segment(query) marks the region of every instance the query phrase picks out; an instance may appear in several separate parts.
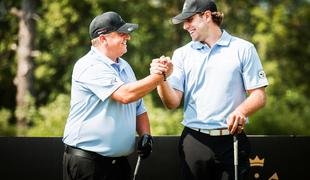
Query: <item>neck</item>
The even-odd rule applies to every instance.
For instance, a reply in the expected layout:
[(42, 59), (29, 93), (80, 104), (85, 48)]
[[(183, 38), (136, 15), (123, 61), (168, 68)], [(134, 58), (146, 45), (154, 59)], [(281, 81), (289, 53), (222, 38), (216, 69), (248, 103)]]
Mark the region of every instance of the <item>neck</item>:
[(210, 30), (208, 34), (208, 37), (201, 43), (207, 44), (211, 49), (215, 44), (221, 37), (222, 35), (222, 33), (221, 29), (217, 26), (211, 29)]
[(118, 57), (114, 56), (113, 53), (110, 52), (113, 52), (108, 50), (108, 49), (100, 47), (101, 46), (97, 46), (96, 49), (105, 56), (112, 60), (113, 61), (117, 63), (118, 61)]

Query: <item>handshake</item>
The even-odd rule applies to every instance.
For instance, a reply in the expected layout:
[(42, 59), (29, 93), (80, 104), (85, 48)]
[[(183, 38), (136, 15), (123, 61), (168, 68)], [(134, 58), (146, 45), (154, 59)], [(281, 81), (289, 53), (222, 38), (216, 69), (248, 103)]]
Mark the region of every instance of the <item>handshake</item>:
[(173, 71), (173, 65), (171, 59), (170, 61), (170, 57), (161, 56), (160, 58), (153, 59), (151, 64), (150, 65), (150, 74), (155, 74), (162, 75), (164, 76), (164, 80), (166, 80), (166, 78), (170, 76)]

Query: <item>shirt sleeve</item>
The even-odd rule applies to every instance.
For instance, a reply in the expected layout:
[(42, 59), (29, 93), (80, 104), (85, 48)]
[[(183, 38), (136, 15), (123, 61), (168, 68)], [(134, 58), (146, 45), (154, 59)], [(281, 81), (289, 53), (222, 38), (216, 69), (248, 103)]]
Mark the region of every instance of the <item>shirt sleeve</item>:
[(116, 90), (122, 85), (125, 83), (120, 79), (120, 78), (116, 72), (116, 71), (106, 65), (97, 64), (94, 64), (86, 69), (86, 70), (77, 77), (76, 78), (77, 81), (81, 82), (85, 85), (97, 96), (103, 101), (106, 99)]
[(138, 116), (142, 114), (147, 111), (147, 110), (144, 105), (144, 101), (142, 98), (138, 100), (137, 103), (136, 112), (136, 116)]
[(257, 52), (254, 46), (252, 46), (246, 50), (244, 54), (244, 57), (242, 63), (242, 75), (245, 88), (247, 90), (253, 89), (261, 87), (266, 86), (268, 85), (268, 81), (267, 79)]
[(174, 66), (173, 72), (167, 79), (170, 84), (173, 88), (178, 90), (184, 92), (184, 81), (185, 75), (184, 77), (183, 59), (184, 59), (180, 51), (175, 51), (172, 57), (172, 61)]

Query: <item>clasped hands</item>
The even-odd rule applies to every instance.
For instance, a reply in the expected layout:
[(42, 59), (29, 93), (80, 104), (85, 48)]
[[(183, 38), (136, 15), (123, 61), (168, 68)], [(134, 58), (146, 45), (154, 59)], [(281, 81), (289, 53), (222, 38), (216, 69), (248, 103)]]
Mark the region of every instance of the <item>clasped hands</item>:
[(170, 57), (162, 56), (159, 58), (153, 59), (151, 64), (150, 65), (150, 74), (155, 74), (164, 75), (164, 81), (166, 77), (170, 76), (173, 71), (173, 65), (171, 59), (170, 61)]

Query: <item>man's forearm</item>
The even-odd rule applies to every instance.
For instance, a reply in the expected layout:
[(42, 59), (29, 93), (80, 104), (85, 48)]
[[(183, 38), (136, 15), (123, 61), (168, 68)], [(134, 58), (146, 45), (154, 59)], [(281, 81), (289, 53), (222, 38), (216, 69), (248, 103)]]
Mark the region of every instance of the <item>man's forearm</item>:
[(266, 96), (264, 88), (260, 88), (252, 92), (242, 104), (237, 107), (235, 111), (241, 112), (241, 113), (247, 117), (248, 116), (254, 113), (260, 109), (265, 106), (266, 102)]
[(163, 81), (163, 79), (164, 79), (162, 75), (152, 74), (138, 81), (137, 81), (122, 85), (121, 87), (112, 94), (112, 98), (120, 102), (125, 104), (133, 102), (141, 98), (152, 91), (152, 90), (156, 88), (159, 83)]
[(166, 107), (170, 109), (174, 109), (178, 107), (180, 104), (182, 96), (182, 92), (177, 91), (172, 88), (169, 84), (168, 82), (161, 82), (157, 87), (157, 91), (162, 101)]
[(140, 137), (141, 136), (144, 134), (148, 134), (151, 135), (150, 126), (148, 115), (146, 112), (142, 114), (138, 116), (137, 115), (136, 126), (136, 130)]

